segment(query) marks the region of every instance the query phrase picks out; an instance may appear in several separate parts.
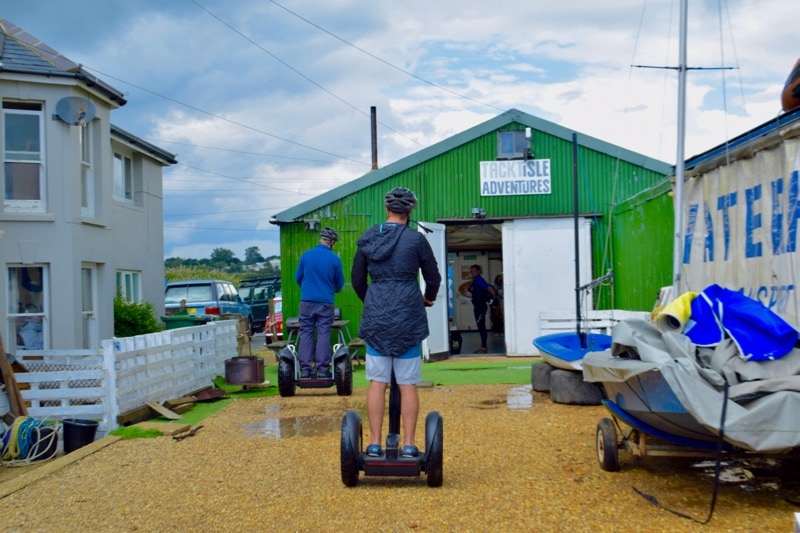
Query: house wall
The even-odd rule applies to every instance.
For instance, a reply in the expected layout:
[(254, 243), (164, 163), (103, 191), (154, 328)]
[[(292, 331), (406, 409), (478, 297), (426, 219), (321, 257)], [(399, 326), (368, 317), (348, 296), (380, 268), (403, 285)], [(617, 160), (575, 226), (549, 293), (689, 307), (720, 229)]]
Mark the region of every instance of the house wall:
[[(552, 175), (552, 194), (486, 197), (480, 195), (480, 162), (496, 160), (497, 138), (495, 130), (467, 141), (439, 155), (408, 166), (378, 183), (367, 186), (306, 214), (297, 221), (281, 225), (281, 251), (284, 316), (296, 316), (299, 304), (299, 290), (293, 278), (300, 254), (317, 244), (320, 227), (331, 226), (339, 232), (340, 239), (335, 248), (345, 267), (346, 286), (335, 302), (345, 318), (351, 320), (351, 333), (356, 334), (362, 307), (350, 284), (350, 266), (355, 253), (357, 239), (368, 227), (384, 219), (383, 196), (391, 187), (400, 186), (411, 188), (419, 197), (419, 208), (412, 213), (415, 219), (424, 221), (469, 220), (475, 207), (485, 210), (489, 218), (565, 217), (573, 215), (573, 177), (572, 144), (569, 139), (539, 131), (533, 131), (533, 159), (551, 159)], [(608, 221), (616, 204), (663, 181), (664, 174), (581, 145), (579, 149), (579, 212), (597, 214), (592, 223), (592, 272), (597, 277), (616, 267), (612, 245), (629, 246), (636, 233), (629, 225), (641, 222), (633, 218), (619, 223), (618, 239), (608, 239)], [(664, 246), (668, 251), (668, 258), (654, 257), (649, 265), (654, 277), (645, 279), (633, 276), (624, 283), (614, 283), (612, 291), (595, 297), (596, 307), (603, 309), (623, 301), (635, 304), (634, 310), (650, 309), (671, 268), (671, 240), (664, 241), (664, 235), (654, 234), (652, 246)], [(632, 250), (627, 265), (644, 262), (644, 255)], [(524, 129), (524, 123), (505, 125), (501, 130)], [(653, 294), (648, 303), (635, 296), (640, 293)], [(313, 229), (304, 220), (316, 220)], [(546, 264), (546, 256), (539, 259)]]
[[(143, 153), (144, 202), (142, 207), (121, 206), (113, 200), (113, 159), (110, 114), (115, 105), (84, 89), (71, 79), (18, 76), (13, 79), (0, 79), (0, 99), (17, 99), (43, 102), (46, 200), (46, 213), (5, 213), (0, 203), (0, 227), (5, 232), (0, 244), (0, 266), (4, 275), (0, 285), (0, 332), (6, 340), (6, 349), (13, 354), (15, 343), (7, 315), (9, 302), (7, 266), (11, 264), (43, 264), (49, 268), (48, 319), (44, 325), (50, 342), (44, 349), (83, 348), (83, 329), (81, 281), (82, 266), (96, 267), (96, 340), (113, 337), (113, 299), (116, 293), (116, 269), (141, 270), (143, 299), (152, 303), (162, 312), (164, 286), (161, 169), (164, 164)], [(87, 125), (93, 132), (94, 215), (88, 217), (81, 214), (80, 126), (72, 126), (54, 117), (57, 103), (66, 96), (77, 96), (89, 99), (96, 107), (96, 117)], [(0, 150), (4, 146), (0, 126)], [(0, 183), (4, 171), (0, 165)]]

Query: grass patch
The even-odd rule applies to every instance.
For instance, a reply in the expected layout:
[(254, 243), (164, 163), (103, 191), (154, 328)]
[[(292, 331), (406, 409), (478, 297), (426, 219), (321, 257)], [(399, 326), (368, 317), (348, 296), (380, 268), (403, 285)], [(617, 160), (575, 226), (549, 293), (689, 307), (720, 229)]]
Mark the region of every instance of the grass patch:
[(149, 438), (153, 438), (163, 436), (162, 432), (156, 429), (145, 429), (134, 426), (129, 426), (125, 427), (119, 427), (110, 432), (110, 435), (116, 436), (126, 440), (130, 439)]

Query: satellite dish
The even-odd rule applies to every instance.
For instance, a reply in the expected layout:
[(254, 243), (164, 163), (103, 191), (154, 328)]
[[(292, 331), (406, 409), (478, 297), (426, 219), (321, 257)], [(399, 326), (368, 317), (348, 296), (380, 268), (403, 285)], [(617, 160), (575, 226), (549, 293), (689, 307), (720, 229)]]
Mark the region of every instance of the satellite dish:
[(92, 120), (95, 116), (96, 112), (94, 104), (85, 98), (79, 97), (64, 97), (56, 104), (56, 114), (61, 120), (70, 125), (84, 125)]

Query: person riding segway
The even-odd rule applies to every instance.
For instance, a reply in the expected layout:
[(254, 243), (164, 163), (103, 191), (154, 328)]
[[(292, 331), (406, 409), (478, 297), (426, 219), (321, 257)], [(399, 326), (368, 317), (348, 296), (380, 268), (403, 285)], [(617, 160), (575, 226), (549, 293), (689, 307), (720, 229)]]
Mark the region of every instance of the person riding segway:
[(348, 346), (338, 343), (332, 353), (330, 339), (335, 317), (334, 295), (344, 287), (344, 275), (340, 258), (332, 251), (340, 236), (333, 228), (325, 227), (321, 231), (318, 245), (302, 254), (294, 277), (301, 289), (301, 297), (299, 309), (299, 333), (297, 345), (288, 345), (278, 353), (279, 365), (278, 373), (279, 391), (282, 396), (293, 396), (297, 386), (304, 388), (321, 388), (336, 385), (339, 395), (349, 395), (352, 391), (352, 364)]
[[(413, 192), (405, 188), (394, 188), (385, 195), (386, 221), (370, 228), (360, 237), (351, 272), (353, 288), (364, 304), (358, 336), (366, 342), (366, 372), (369, 383), (367, 398), (370, 440), (366, 450), (362, 452), (360, 415), (349, 410), (343, 419), (341, 453), (343, 483), (350, 486), (357, 483), (359, 470), (364, 470), (367, 475), (418, 475), (422, 471), (428, 472), (428, 484), (434, 486), (441, 485), (442, 419), (437, 412), (430, 413), (426, 419), (426, 452), (421, 455), (414, 442), (419, 403), (416, 385), (420, 380), (421, 360), (421, 343), (429, 334), (425, 307), (433, 305), (441, 283), (438, 266), (430, 245), (423, 235), (409, 228), (412, 211), (419, 203)], [(386, 389), (390, 383), (390, 425), (384, 452), (380, 444)], [(420, 271), (425, 284), (424, 293), (420, 293), (418, 278)], [(400, 421), (403, 425), (403, 447), (400, 447)]]

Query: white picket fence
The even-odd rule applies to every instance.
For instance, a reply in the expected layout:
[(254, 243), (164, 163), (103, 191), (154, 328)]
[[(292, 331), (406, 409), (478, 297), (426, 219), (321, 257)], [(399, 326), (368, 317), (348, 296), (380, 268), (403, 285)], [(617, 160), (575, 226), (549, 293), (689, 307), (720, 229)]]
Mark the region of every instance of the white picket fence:
[(117, 427), (117, 415), (143, 406), (150, 402), (160, 403), (169, 399), (176, 398), (210, 385), (215, 377), (224, 375), (225, 360), (237, 356), (238, 323), (234, 320), (224, 320), (203, 325), (126, 338), (118, 338), (102, 341), (102, 350), (30, 350), (19, 352), (14, 356), (28, 371), (14, 373), (23, 399), (28, 405), (28, 415), (41, 420), (85, 419), (99, 421), (96, 439), (101, 437)]

